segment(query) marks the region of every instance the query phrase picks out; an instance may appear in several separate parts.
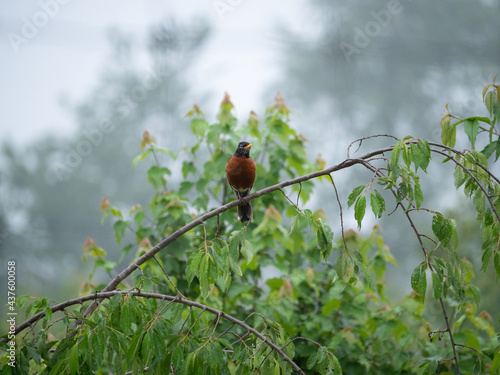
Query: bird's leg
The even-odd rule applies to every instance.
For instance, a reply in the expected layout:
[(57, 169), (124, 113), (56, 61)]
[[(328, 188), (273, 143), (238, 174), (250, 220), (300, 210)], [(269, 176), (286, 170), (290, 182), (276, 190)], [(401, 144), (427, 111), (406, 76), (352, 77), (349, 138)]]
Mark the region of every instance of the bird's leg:
[(243, 197), (237, 190), (237, 194), (236, 192), (238, 199), (238, 200), (240, 204), (243, 204)]

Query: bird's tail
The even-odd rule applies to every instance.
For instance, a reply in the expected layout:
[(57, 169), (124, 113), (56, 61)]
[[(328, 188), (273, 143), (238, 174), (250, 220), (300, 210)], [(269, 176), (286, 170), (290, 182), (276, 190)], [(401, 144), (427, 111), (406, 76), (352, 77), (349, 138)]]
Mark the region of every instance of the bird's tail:
[(238, 215), (238, 217), (242, 223), (247, 222), (245, 221), (250, 221), (252, 217), (252, 208), (250, 203), (249, 202), (244, 204), (239, 205), (237, 209)]
[[(243, 223), (251, 220), (252, 218), (252, 207), (249, 201), (248, 203), (241, 204), (237, 207), (237, 211), (239, 220)], [(237, 192), (237, 195), (242, 198), (248, 195), (249, 191), (242, 191)]]

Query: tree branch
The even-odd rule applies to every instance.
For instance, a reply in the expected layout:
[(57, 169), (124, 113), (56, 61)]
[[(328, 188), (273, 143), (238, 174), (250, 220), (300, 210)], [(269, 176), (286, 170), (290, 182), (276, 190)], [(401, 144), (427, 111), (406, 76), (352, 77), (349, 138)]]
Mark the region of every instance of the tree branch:
[[(200, 316), (205, 310), (218, 316), (218, 319), (223, 318), (242, 327), (248, 332), (253, 334), (261, 340), (273, 350), (277, 352), (283, 359), (291, 365), (294, 370), (303, 375), (306, 375), (301, 369), (291, 358), (286, 355), (282, 349), (264, 335), (243, 321), (236, 318), (221, 311), (201, 303), (185, 299), (178, 296), (173, 296), (156, 293), (150, 293), (138, 291), (118, 291), (110, 291), (97, 293), (72, 299), (66, 301), (51, 307), (52, 312), (61, 311), (70, 306), (80, 304), (87, 301), (92, 301), (107, 299), (119, 294), (126, 295), (132, 295), (138, 297), (158, 299), (164, 301), (169, 301), (172, 303), (179, 303), (196, 308), (201, 309)], [(15, 329), (20, 331), (43, 318), (45, 315), (45, 311), (36, 314)], [(188, 332), (191, 330), (192, 326)]]

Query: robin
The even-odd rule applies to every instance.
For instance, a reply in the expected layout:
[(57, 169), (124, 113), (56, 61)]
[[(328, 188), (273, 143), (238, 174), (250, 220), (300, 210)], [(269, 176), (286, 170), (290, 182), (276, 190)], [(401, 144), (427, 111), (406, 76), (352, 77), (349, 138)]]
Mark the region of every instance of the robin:
[[(242, 141), (239, 144), (234, 154), (229, 159), (226, 168), (226, 173), (229, 184), (235, 192), (239, 200), (248, 195), (254, 183), (255, 179), (256, 166), (255, 163), (249, 155), (252, 144)], [(252, 210), (250, 202), (243, 203), (238, 206), (238, 218), (243, 223), (252, 219)]]

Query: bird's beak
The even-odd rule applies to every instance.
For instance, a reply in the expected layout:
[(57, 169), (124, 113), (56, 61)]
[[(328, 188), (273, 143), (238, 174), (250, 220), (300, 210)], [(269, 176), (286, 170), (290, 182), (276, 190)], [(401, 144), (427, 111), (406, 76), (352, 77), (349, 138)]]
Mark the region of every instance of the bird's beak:
[(246, 146), (243, 148), (248, 149), (252, 147), (252, 144), (250, 144)]

